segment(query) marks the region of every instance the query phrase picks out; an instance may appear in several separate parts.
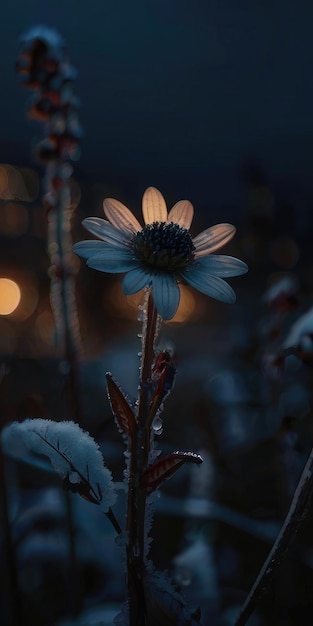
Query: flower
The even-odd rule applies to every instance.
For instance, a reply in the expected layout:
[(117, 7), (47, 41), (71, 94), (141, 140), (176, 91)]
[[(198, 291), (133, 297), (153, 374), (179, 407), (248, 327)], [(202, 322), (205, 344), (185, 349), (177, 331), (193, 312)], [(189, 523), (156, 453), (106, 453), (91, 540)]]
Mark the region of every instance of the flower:
[(211, 254), (226, 243), (234, 236), (236, 230), (234, 226), (225, 223), (216, 225), (209, 228), (192, 238), (189, 232), (194, 212), (192, 204), (187, 200), (178, 201), (168, 213), (165, 201), (161, 193), (155, 187), (149, 187), (144, 193), (142, 201), (142, 209), (145, 226), (143, 228), (129, 209), (116, 199), (106, 198), (103, 203), (104, 212), (108, 220), (94, 217), (86, 218), (82, 223), (87, 230), (98, 237), (101, 241), (93, 240), (83, 241), (74, 245), (73, 251), (86, 260), (89, 267), (108, 273), (125, 273), (121, 289), (125, 295), (133, 294), (148, 286), (152, 288), (153, 299), (157, 310), (161, 317), (166, 320), (171, 319), (176, 313), (180, 299), (179, 280), (183, 281), (205, 294), (223, 302), (232, 303), (236, 298), (234, 291), (222, 278), (236, 276), (246, 273), (248, 268), (244, 262), (231, 256)]

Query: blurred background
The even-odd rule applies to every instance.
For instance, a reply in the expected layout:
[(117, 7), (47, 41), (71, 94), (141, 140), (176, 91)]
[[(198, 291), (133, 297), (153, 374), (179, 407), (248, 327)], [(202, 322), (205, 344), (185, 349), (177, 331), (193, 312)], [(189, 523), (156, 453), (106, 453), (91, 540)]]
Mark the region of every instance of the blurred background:
[[(221, 252), (240, 257), (249, 264), (249, 275), (230, 280), (238, 296), (235, 306), (223, 305), (183, 286), (181, 305), (174, 319), (162, 326), (160, 344), (173, 352), (177, 370), (176, 386), (166, 404), (158, 446), (166, 453), (180, 448), (201, 453), (205, 461), (200, 469), (184, 470), (164, 486), (157, 501), (151, 555), (159, 569), (168, 569), (192, 605), (201, 605), (204, 626), (231, 626), (280, 527), (312, 443), (312, 349), (313, 323), (310, 316), (313, 286), (312, 227), (313, 178), (311, 173), (313, 146), (312, 32), (313, 10), (308, 1), (184, 0), (93, 0), (88, 4), (80, 0), (12, 1), (2, 8), (0, 49), (0, 363), (2, 424), (27, 417), (76, 420), (98, 440), (117, 481), (123, 480), (124, 448), (110, 412), (105, 389), (104, 372), (111, 371), (130, 398), (136, 397), (140, 349), (138, 313), (139, 297), (122, 297), (119, 275), (106, 275), (87, 268), (79, 259), (73, 259), (82, 351), (78, 366), (81, 395), (80, 415), (68, 403), (68, 363), (55, 344), (55, 325), (50, 303), (50, 263), (47, 246), (48, 218), (44, 201), (46, 167), (35, 158), (35, 149), (43, 134), (42, 124), (28, 115), (30, 96), (14, 71), (20, 50), (19, 37), (33, 25), (43, 24), (57, 30), (66, 43), (70, 59), (78, 73), (75, 83), (82, 134), (70, 181), (72, 242), (89, 237), (80, 224), (86, 216), (101, 216), (104, 197), (119, 198), (141, 219), (141, 199), (146, 186), (158, 186), (169, 206), (186, 197), (195, 207), (192, 235), (217, 222), (232, 222), (238, 234)], [(1, 575), (3, 612), (8, 625), (27, 624), (111, 623), (125, 595), (122, 555), (107, 524), (98, 518), (91, 505), (64, 494), (55, 475), (5, 459), (2, 478), (2, 544), (5, 564)], [(307, 524), (250, 625), (310, 625), (305, 616), (313, 607), (313, 547)], [(95, 611), (80, 621), (68, 621), (85, 610)]]

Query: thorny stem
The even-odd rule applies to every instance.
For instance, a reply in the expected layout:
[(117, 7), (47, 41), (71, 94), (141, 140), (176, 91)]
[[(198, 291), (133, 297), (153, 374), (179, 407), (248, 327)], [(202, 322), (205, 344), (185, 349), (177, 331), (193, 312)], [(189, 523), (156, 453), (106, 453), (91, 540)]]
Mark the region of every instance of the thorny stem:
[(235, 622), (234, 626), (244, 626), (255, 609), (262, 596), (266, 593), (273, 578), (286, 555), (287, 551), (295, 537), (306, 517), (309, 509), (313, 491), (313, 448), (312, 448), (296, 489), (287, 515), (279, 534), (253, 585), (247, 598)]
[(138, 417), (135, 430), (129, 442), (130, 463), (129, 472), (127, 518), (128, 543), (127, 548), (127, 567), (129, 610), (129, 626), (147, 626), (143, 582), (145, 567), (145, 531), (146, 491), (140, 486), (140, 477), (148, 466), (149, 460), (151, 434), (146, 432), (145, 423), (152, 391), (151, 373), (154, 357), (154, 346), (157, 329), (157, 312), (153, 300), (151, 291), (148, 295), (146, 318), (143, 322), (143, 349), (138, 404)]
[(142, 360), (143, 358), (140, 382), (140, 400), (138, 414), (138, 422), (141, 422), (146, 416), (146, 407), (141, 398), (145, 395), (146, 386), (149, 384), (151, 377), (151, 372), (154, 356), (154, 347), (157, 324), (157, 311), (154, 304), (151, 292), (148, 293), (147, 310), (147, 317), (145, 333), (143, 340), (143, 349)]

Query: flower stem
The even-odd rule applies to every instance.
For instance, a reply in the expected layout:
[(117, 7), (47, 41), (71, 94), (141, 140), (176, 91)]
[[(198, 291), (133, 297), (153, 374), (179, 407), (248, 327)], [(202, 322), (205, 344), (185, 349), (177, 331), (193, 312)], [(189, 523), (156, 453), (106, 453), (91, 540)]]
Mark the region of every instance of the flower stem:
[[(157, 310), (156, 310), (151, 292), (148, 292), (147, 309), (147, 315), (145, 331), (143, 337), (143, 344), (142, 365), (140, 385), (141, 396), (143, 395), (147, 384), (151, 381), (151, 370), (154, 358), (154, 346), (157, 327)], [(145, 407), (140, 400), (138, 414), (138, 422), (139, 422), (146, 417), (146, 412)]]
[(267, 591), (273, 578), (286, 555), (287, 551), (305, 519), (308, 513), (313, 492), (313, 448), (312, 448), (296, 489), (288, 512), (279, 534), (253, 585), (247, 598), (235, 622), (234, 626), (244, 626), (255, 609), (260, 600)]
[(138, 415), (136, 427), (129, 441), (130, 462), (128, 488), (127, 521), (128, 540), (127, 551), (127, 573), (129, 608), (129, 626), (143, 626), (147, 624), (143, 583), (145, 568), (145, 528), (146, 506), (146, 490), (140, 486), (140, 479), (149, 462), (151, 436), (150, 429), (148, 435), (145, 427), (152, 390), (151, 372), (154, 358), (154, 347), (158, 318), (151, 292), (148, 292), (146, 318), (143, 322), (143, 349), (138, 402)]

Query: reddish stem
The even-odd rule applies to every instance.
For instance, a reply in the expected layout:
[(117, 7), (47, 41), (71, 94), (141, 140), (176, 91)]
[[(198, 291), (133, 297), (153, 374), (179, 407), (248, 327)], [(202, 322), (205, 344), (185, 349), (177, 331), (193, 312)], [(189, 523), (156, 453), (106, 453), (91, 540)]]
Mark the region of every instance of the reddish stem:
[(127, 573), (129, 608), (129, 626), (146, 626), (147, 623), (143, 582), (145, 570), (145, 528), (146, 506), (146, 491), (141, 487), (140, 482), (141, 477), (148, 465), (149, 459), (151, 433), (145, 428), (152, 391), (151, 373), (154, 357), (154, 346), (157, 327), (157, 313), (151, 292), (148, 296), (147, 307), (147, 317), (143, 324), (143, 350), (138, 403), (138, 416), (136, 426), (129, 439), (130, 464), (128, 486), (127, 523), (128, 538), (127, 553)]

